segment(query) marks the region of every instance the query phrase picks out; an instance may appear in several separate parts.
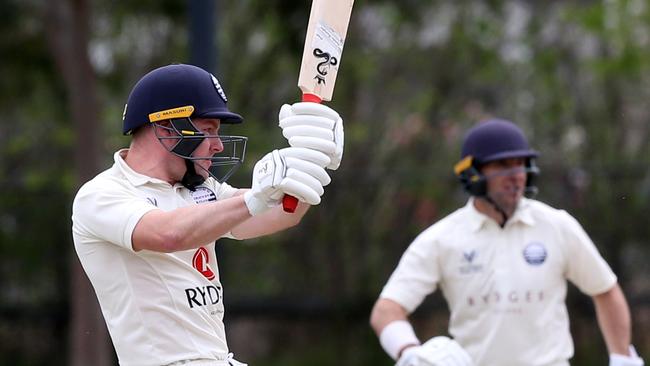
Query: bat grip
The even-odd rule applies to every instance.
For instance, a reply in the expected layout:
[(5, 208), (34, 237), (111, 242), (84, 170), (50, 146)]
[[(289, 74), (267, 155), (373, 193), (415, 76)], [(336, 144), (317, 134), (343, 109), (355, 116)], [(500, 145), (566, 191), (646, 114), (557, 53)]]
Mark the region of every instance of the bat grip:
[[(286, 194), (285, 194), (282, 200), (283, 210), (288, 213), (293, 213), (296, 209), (298, 204), (298, 200), (296, 197)], [(314, 94), (308, 93), (304, 93), (302, 96), (302, 101), (305, 102), (321, 103), (322, 99), (318, 96)]]

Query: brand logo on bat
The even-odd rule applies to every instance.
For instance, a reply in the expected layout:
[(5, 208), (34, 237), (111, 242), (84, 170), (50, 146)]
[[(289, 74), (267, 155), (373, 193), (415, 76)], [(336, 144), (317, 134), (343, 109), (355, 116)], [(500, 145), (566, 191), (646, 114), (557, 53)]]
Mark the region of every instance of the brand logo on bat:
[(315, 77), (318, 84), (325, 84), (326, 82), (325, 77), (328, 73), (329, 67), (332, 66), (337, 66), (338, 62), (337, 58), (330, 55), (330, 53), (324, 51), (319, 48), (314, 48), (313, 54), (316, 58), (323, 59), (322, 61), (317, 64), (316, 68), (318, 73)]

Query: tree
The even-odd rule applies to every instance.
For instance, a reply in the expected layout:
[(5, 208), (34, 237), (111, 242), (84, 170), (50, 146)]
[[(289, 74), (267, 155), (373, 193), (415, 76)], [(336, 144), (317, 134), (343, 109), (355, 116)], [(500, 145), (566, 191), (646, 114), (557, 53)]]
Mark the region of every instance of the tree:
[[(86, 0), (47, 1), (47, 10), (45, 14), (46, 32), (49, 48), (66, 87), (68, 104), (76, 134), (74, 149), (75, 167), (77, 187), (94, 176), (99, 168), (99, 138), (101, 130), (101, 121), (99, 117), (100, 106), (97, 94), (97, 80), (88, 55), (88, 41), (91, 34), (89, 24), (91, 18), (90, 3)], [(77, 366), (94, 365), (107, 366), (113, 363), (112, 350), (104, 321), (92, 287), (74, 253), (69, 253), (72, 258), (70, 272), (71, 296), (70, 310), (71, 318), (69, 352), (70, 365)]]

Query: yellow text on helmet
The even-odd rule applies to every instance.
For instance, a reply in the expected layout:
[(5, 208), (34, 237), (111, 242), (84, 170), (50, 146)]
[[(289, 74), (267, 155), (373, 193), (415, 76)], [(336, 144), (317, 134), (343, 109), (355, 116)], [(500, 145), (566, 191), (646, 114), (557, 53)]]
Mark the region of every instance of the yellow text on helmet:
[(194, 110), (194, 107), (190, 105), (191, 106), (186, 106), (175, 108), (170, 109), (149, 114), (149, 122), (155, 122), (168, 119), (190, 117)]

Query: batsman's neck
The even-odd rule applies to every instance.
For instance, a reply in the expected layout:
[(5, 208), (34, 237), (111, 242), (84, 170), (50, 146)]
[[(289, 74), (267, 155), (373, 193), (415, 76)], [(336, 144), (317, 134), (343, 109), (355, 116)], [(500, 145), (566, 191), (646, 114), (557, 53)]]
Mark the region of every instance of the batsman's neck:
[(136, 172), (143, 175), (165, 181), (172, 185), (180, 181), (180, 177), (184, 174), (185, 168), (184, 160), (174, 155), (164, 148), (154, 135), (150, 138), (142, 138), (134, 139), (130, 145), (128, 150), (124, 151), (122, 156), (128, 166)]
[(491, 200), (486, 197), (475, 197), (474, 202), (474, 206), (476, 210), (492, 219), (502, 227), (503, 227), (509, 218), (513, 216), (516, 207), (502, 207), (492, 200)]

